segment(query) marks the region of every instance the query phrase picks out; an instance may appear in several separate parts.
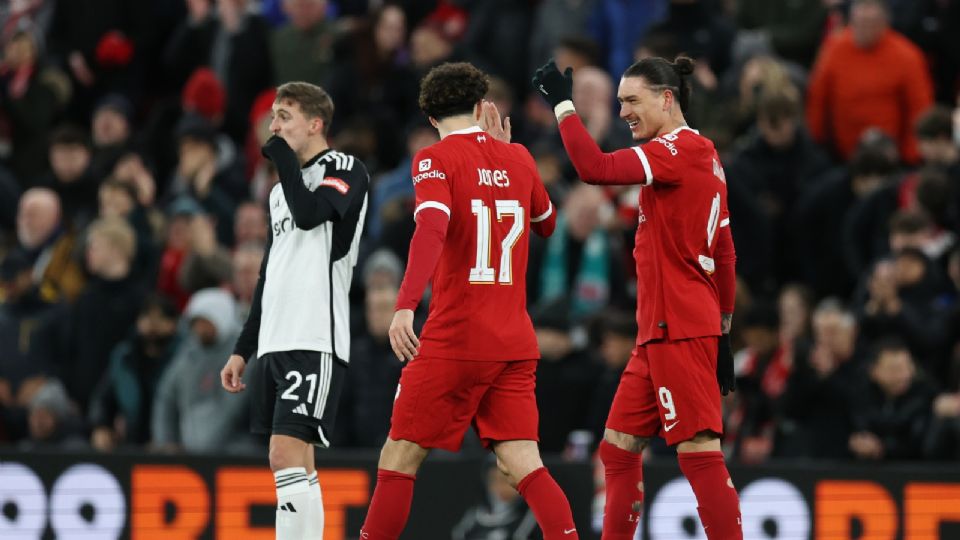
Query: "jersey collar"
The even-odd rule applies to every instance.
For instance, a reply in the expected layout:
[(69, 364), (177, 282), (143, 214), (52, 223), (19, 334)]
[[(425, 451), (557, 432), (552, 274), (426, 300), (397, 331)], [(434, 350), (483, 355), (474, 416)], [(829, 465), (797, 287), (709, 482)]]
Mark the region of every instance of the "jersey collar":
[(680, 131), (687, 130), (699, 135), (699, 131), (688, 126), (681, 126), (668, 133), (671, 135), (675, 135), (679, 133)]
[(327, 148), (326, 150), (322, 151), (306, 162), (301, 168), (306, 169), (310, 167), (318, 161), (322, 157), (326, 154), (332, 151), (332, 148)]
[(463, 135), (476, 133), (483, 132), (482, 128), (479, 126), (472, 126), (470, 127), (450, 132), (448, 135)]

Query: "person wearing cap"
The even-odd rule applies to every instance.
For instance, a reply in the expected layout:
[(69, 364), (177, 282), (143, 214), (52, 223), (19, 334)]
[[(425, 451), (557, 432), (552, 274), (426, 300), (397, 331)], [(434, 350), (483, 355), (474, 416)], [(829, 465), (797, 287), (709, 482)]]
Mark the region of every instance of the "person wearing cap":
[(169, 451), (206, 452), (221, 452), (247, 445), (251, 440), (246, 436), (249, 404), (245, 396), (235, 397), (220, 390), (216, 383), (223, 358), (229, 354), (240, 331), (235, 301), (229, 292), (218, 288), (200, 290), (192, 296), (183, 315), (189, 331), (159, 383), (152, 413), (152, 446)]

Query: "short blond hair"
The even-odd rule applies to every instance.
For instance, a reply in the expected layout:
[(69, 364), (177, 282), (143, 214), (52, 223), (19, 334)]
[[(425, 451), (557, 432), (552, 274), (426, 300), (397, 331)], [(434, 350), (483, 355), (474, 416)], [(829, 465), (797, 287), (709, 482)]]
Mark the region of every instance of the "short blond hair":
[(88, 241), (96, 235), (104, 240), (120, 253), (129, 261), (133, 260), (136, 250), (136, 236), (132, 228), (124, 219), (117, 217), (104, 217), (96, 220), (90, 224), (87, 234)]

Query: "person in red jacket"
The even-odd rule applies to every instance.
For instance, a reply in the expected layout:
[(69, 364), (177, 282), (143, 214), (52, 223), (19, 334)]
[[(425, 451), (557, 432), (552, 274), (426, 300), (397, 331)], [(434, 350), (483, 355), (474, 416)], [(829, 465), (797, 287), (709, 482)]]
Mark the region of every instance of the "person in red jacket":
[(643, 500), (641, 453), (650, 438), (659, 435), (677, 448), (680, 467), (693, 488), (706, 535), (711, 540), (742, 539), (739, 500), (721, 453), (721, 395), (734, 389), (733, 360), (728, 339), (735, 296), (735, 256), (727, 207), (727, 183), (714, 143), (688, 127), (683, 113), (689, 101), (694, 61), (681, 56), (673, 62), (654, 57), (636, 62), (624, 72), (618, 91), (621, 118), (627, 122), (637, 146), (603, 154), (586, 130), (571, 101), (572, 69), (561, 74), (552, 60), (536, 72), (533, 86), (554, 108), (564, 146), (582, 181), (602, 185), (640, 185), (639, 213), (634, 252), (637, 278), (637, 344), (619, 383), (598, 453), (605, 467), (606, 491), (602, 540), (631, 540), (634, 536)]
[(868, 128), (876, 126), (896, 140), (904, 161), (915, 164), (919, 158), (913, 127), (916, 119), (933, 104), (933, 85), (922, 51), (902, 35), (889, 28), (889, 12), (884, 0), (855, 0), (851, 9), (849, 27), (831, 37), (824, 43), (811, 75), (807, 99), (807, 122), (814, 139), (831, 147), (840, 158), (848, 162), (861, 135)]

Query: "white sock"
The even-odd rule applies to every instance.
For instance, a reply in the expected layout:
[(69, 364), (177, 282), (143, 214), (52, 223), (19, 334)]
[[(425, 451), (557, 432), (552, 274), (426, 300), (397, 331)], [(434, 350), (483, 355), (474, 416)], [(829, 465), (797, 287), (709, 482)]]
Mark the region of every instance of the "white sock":
[(322, 540), (324, 531), (324, 511), (322, 499), (322, 494), (316, 471), (307, 476), (310, 488), (309, 495), (309, 509), (305, 531), (306, 533), (304, 538), (310, 540)]
[(276, 513), (276, 540), (302, 540), (306, 538), (305, 534), (310, 501), (310, 487), (304, 467), (291, 467), (274, 472), (278, 503)]

